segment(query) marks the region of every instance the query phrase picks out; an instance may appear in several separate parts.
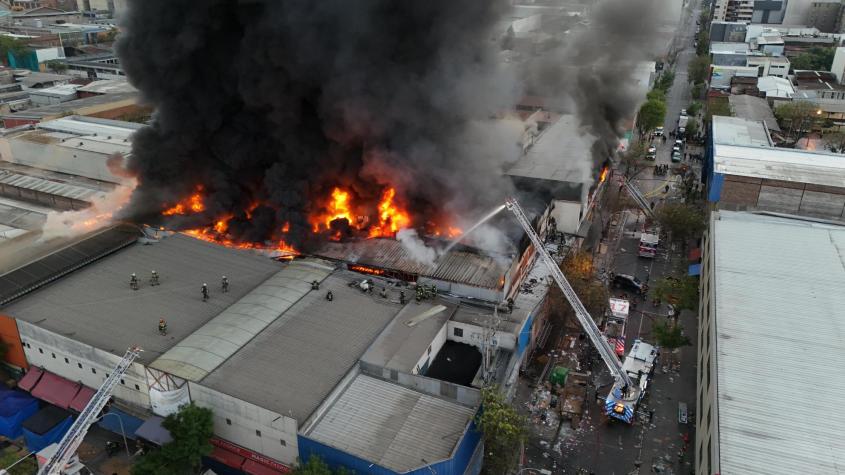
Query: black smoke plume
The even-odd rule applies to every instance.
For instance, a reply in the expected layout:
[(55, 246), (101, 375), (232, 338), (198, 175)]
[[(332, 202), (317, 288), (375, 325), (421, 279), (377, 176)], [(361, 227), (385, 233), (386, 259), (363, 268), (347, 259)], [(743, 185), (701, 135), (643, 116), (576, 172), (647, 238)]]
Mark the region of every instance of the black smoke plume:
[(624, 130), (625, 122), (634, 118), (639, 103), (645, 99), (642, 86), (634, 83), (635, 71), (644, 61), (657, 59), (669, 46), (669, 41), (659, 34), (662, 25), (676, 23), (681, 11), (668, 0), (599, 0), (592, 4), (581, 24), (573, 26), (570, 34), (541, 61), (536, 61), (529, 69), (528, 86), (534, 93), (557, 100), (558, 109), (575, 114), (584, 128), (596, 138), (592, 151), (592, 168), (596, 174), (605, 161), (613, 156)]
[[(507, 0), (402, 2), (394, 0), (207, 0), (131, 0), (117, 47), (127, 77), (155, 108), (152, 124), (135, 134), (129, 167), (140, 179), (128, 212), (134, 220), (154, 221), (166, 203), (175, 203), (202, 186), (207, 210), (195, 216), (169, 218), (168, 224), (186, 227), (209, 223), (214, 217), (233, 213), (228, 232), (233, 238), (258, 242), (272, 238), (288, 222), (287, 242), (304, 246), (312, 229), (307, 217), (318, 211), (335, 185), (353, 190), (355, 201), (375, 206), (385, 185), (396, 186), (400, 199), (413, 213), (417, 225), (444, 213), (462, 213), (500, 203), (509, 186), (501, 176), (501, 163), (516, 156), (516, 139), (488, 119), (514, 100), (515, 87), (498, 66), (496, 38), (493, 27), (508, 6)], [(249, 214), (243, 211), (260, 202)]]

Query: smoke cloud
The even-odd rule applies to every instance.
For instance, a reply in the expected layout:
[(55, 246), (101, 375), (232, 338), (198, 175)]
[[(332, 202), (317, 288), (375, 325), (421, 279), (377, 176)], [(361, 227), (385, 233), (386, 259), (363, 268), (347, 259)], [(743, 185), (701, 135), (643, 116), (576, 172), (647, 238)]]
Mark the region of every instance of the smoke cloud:
[(596, 170), (604, 161), (613, 156), (623, 132), (624, 122), (633, 118), (639, 103), (644, 97), (643, 86), (634, 83), (635, 70), (642, 61), (655, 59), (667, 45), (657, 34), (660, 24), (671, 21), (667, 17), (674, 9), (667, 0), (599, 0), (592, 7), (581, 24), (573, 26), (570, 34), (555, 48), (529, 66), (528, 89), (534, 93), (555, 100), (558, 108), (578, 116), (581, 125), (596, 139), (592, 149), (593, 166)]
[(236, 239), (259, 241), (271, 239), (285, 226), (287, 241), (304, 248), (312, 229), (307, 216), (320, 212), (335, 185), (351, 190), (356, 202), (367, 203), (373, 212), (385, 185), (397, 187), (397, 200), (414, 213), (413, 225), (421, 225), (445, 212), (458, 214), (490, 207), (510, 192), (510, 183), (501, 175), (503, 164), (517, 156), (518, 131), (500, 127), (491, 117), (514, 102), (519, 92), (515, 79), (500, 66), (494, 26), (509, 6), (507, 0), (399, 2), (392, 0), (347, 1), (343, 0), (256, 0), (236, 2), (221, 0), (130, 0), (117, 50), (129, 78), (156, 110), (152, 124), (136, 133), (129, 168), (140, 180), (127, 213), (129, 217), (151, 223), (167, 203), (180, 201), (202, 185), (206, 208), (201, 217), (182, 218), (181, 225), (226, 214), (233, 215), (228, 231)]
[(411, 258), (420, 263), (429, 266), (434, 266), (437, 257), (437, 252), (432, 248), (427, 246), (419, 236), (416, 230), (412, 229), (402, 229), (397, 232), (396, 238), (401, 244), (403, 248), (410, 254)]

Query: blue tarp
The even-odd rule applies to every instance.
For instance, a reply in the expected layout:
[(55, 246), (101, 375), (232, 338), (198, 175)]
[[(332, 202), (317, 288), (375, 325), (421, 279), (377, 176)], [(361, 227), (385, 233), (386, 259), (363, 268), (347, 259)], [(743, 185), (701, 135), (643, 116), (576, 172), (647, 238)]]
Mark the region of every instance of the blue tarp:
[(26, 393), (18, 391), (5, 391), (0, 394), (0, 436), (4, 436), (10, 439), (15, 439), (22, 434), (22, 422), (27, 419), (38, 411), (38, 401)]
[(136, 439), (135, 432), (143, 425), (144, 421), (136, 417), (130, 415), (122, 411), (115, 407), (111, 407), (107, 414), (102, 417), (98, 423), (99, 426), (118, 434), (123, 434), (125, 430), (125, 436), (130, 439)]
[(60, 441), (61, 439), (73, 423), (73, 417), (69, 412), (55, 406), (48, 405), (23, 422), (23, 432), (29, 451), (38, 452), (52, 443)]

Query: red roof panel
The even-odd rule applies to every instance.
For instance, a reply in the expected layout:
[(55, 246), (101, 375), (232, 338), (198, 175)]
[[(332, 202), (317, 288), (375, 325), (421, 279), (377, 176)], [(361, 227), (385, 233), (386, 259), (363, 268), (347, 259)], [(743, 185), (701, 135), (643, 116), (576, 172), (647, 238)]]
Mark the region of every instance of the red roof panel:
[(240, 469), (245, 459), (243, 457), (225, 449), (215, 446), (209, 456), (213, 459), (226, 465), (238, 469)]
[(26, 391), (31, 391), (38, 381), (44, 372), (40, 368), (36, 367), (31, 367), (24, 377), (18, 382), (18, 387)]
[(253, 460), (247, 459), (242, 466), (241, 470), (250, 475), (282, 475), (290, 472), (280, 471), (272, 468), (266, 465), (260, 463)]
[(36, 386), (32, 389), (31, 394), (37, 398), (53, 404), (63, 409), (68, 409), (71, 403), (81, 388), (80, 384), (71, 381), (49, 372), (45, 372)]
[(69, 407), (74, 410), (81, 413), (95, 393), (94, 390), (83, 385), (71, 402)]

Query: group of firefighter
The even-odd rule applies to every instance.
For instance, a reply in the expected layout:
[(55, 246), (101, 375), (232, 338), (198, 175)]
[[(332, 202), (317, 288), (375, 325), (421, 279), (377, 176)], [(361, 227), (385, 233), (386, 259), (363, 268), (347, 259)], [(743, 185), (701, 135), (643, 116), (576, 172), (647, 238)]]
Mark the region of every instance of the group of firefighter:
[[(160, 285), (160, 277), (156, 270), (152, 270), (149, 280), (149, 285), (153, 287)], [(136, 291), (140, 289), (139, 280), (136, 273), (131, 273), (129, 283), (131, 289)], [(203, 283), (201, 287), (201, 295), (204, 302), (209, 300), (210, 296), (209, 288), (207, 283)], [(161, 335), (166, 335), (167, 331), (167, 324), (164, 318), (160, 318), (158, 326), (158, 330)], [(229, 283), (228, 278), (224, 275), (221, 279), (221, 293), (227, 293), (229, 289)]]
[[(437, 297), (438, 288), (434, 285), (427, 286), (423, 284), (417, 284), (415, 290), (416, 294), (415, 299), (418, 303), (426, 299), (431, 299)], [(369, 278), (359, 282), (351, 282), (348, 286), (359, 288), (362, 292), (372, 294), (375, 289), (375, 285)], [(404, 305), (406, 302), (406, 296), (404, 290), (400, 290), (399, 295), (399, 303)], [(386, 299), (388, 295), (386, 287), (379, 287), (379, 296)], [(320, 283), (316, 280), (311, 281), (311, 290), (320, 290)], [(325, 296), (326, 300), (333, 301), (334, 296), (330, 289)]]

